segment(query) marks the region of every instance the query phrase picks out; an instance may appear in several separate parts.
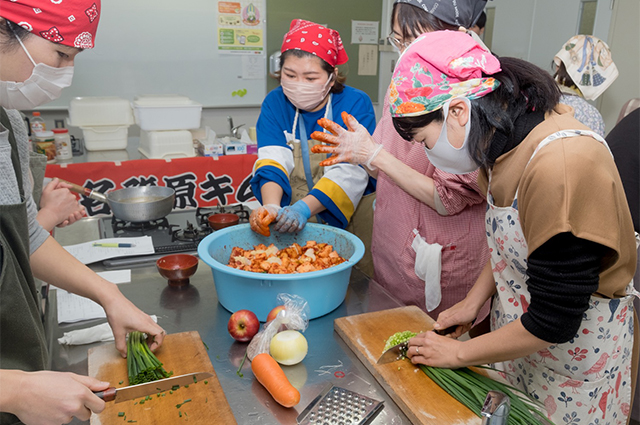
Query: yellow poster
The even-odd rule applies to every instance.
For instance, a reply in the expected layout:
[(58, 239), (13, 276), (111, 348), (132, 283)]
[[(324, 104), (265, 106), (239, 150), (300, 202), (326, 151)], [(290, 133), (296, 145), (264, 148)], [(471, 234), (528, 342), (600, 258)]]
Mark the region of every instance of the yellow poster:
[(234, 2), (224, 1), (218, 1), (218, 49), (221, 53), (238, 54), (249, 54), (264, 53), (265, 45), (264, 35), (265, 27), (264, 23), (265, 15), (263, 0), (243, 0)]

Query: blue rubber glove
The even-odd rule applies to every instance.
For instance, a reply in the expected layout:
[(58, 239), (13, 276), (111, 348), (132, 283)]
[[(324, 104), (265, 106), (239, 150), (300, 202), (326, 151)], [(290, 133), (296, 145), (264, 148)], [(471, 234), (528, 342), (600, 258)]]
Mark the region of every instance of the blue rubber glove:
[(300, 200), (293, 205), (285, 207), (280, 210), (276, 219), (276, 223), (274, 229), (279, 232), (293, 232), (302, 230), (305, 226), (311, 214), (311, 212), (307, 204), (304, 201)]

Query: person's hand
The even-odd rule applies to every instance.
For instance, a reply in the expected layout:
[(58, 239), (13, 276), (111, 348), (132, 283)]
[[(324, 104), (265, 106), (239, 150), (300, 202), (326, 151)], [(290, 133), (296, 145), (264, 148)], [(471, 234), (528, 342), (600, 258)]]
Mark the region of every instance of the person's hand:
[(255, 232), (268, 237), (270, 234), (269, 226), (276, 218), (280, 209), (280, 206), (273, 204), (267, 204), (252, 211), (249, 220), (251, 229)]
[(56, 178), (43, 188), (40, 203), (40, 213), (49, 217), (59, 228), (73, 223), (82, 218), (85, 213), (84, 207), (80, 205), (75, 195), (69, 190), (70, 186), (66, 183), (62, 182)]
[(478, 303), (470, 303), (467, 298), (466, 298), (456, 304), (438, 315), (437, 321), (434, 325), (434, 330), (444, 330), (454, 325), (458, 325), (454, 332), (447, 335), (452, 338), (458, 338), (462, 335), (470, 330), (478, 315), (479, 309), (476, 305)]
[(445, 368), (458, 368), (467, 366), (460, 361), (458, 354), (463, 342), (445, 336), (441, 336), (432, 331), (417, 335), (409, 340), (407, 350), (407, 355), (413, 364), (425, 364), (423, 365)]
[(348, 131), (332, 121), (324, 118), (318, 120), (318, 124), (332, 134), (316, 131), (311, 134), (312, 139), (326, 143), (331, 146), (323, 145), (316, 145), (311, 148), (312, 153), (329, 153), (333, 155), (327, 159), (320, 162), (320, 166), (327, 166), (342, 162), (348, 162), (354, 164), (362, 164), (367, 166), (371, 170), (376, 169), (370, 164), (382, 149), (382, 144), (376, 143), (365, 127), (358, 123), (356, 119), (346, 112), (342, 112), (342, 118), (348, 129)]
[(285, 232), (293, 232), (302, 230), (305, 226), (311, 214), (309, 206), (302, 200), (298, 200), (294, 205), (282, 208), (278, 214), (276, 219), (276, 223), (274, 227), (276, 231), (284, 233)]
[(116, 288), (116, 292), (108, 298), (110, 300), (102, 305), (107, 315), (107, 319), (114, 334), (116, 349), (120, 352), (123, 357), (126, 357), (126, 336), (129, 332), (136, 331), (146, 333), (148, 337), (148, 344), (151, 351), (155, 351), (162, 343), (166, 334), (163, 328), (153, 321), (151, 317), (139, 309), (131, 302)]
[[(106, 390), (110, 384), (90, 377), (69, 373), (45, 371), (31, 372), (5, 371), (1, 372), (16, 373), (17, 385), (11, 386), (12, 396), (12, 402), (2, 408), (16, 415), (25, 425), (54, 425), (67, 424), (75, 417), (82, 421), (89, 421), (92, 412), (99, 413), (103, 411), (106, 403), (92, 392)], [(3, 378), (3, 383), (8, 382)]]

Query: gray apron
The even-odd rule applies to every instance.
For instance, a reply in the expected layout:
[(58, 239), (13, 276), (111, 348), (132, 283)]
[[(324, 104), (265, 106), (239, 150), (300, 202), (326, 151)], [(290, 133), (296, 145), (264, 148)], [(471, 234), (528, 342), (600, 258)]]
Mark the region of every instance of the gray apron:
[(35, 202), (39, 211), (40, 207), (40, 202), (43, 189), (43, 186), (47, 162), (47, 159), (45, 155), (35, 152), (29, 152), (29, 165), (33, 179), (33, 184), (32, 195)]
[[(301, 140), (292, 141), (291, 145), (293, 150), (294, 166), (290, 176), (290, 183), (292, 191), (292, 205), (309, 194), (313, 187), (322, 177), (325, 169), (318, 164), (326, 158), (326, 154), (311, 152), (311, 147), (322, 143), (309, 138), (304, 123), (304, 119), (299, 119)], [(365, 246), (365, 254), (358, 264), (358, 268), (369, 276), (373, 276), (373, 262), (371, 252), (373, 217), (373, 203), (376, 196), (375, 192), (362, 197), (353, 214), (346, 230), (360, 238)], [(332, 105), (332, 95), (330, 95), (325, 116), (328, 120), (333, 120)], [(295, 129), (298, 122), (299, 113), (297, 113), (290, 139), (295, 139)], [(310, 222), (322, 222), (319, 216), (309, 218)]]
[[(11, 146), (11, 157), (21, 197), (21, 203), (12, 205), (0, 205), (0, 369), (18, 369), (26, 371), (44, 370), (48, 364), (48, 358), (44, 328), (41, 318), (39, 297), (31, 271), (29, 259), (29, 234), (26, 201), (28, 197), (24, 191), (18, 150), (15, 138), (7, 115), (3, 108), (0, 108), (0, 123), (9, 130), (9, 139)], [(0, 424), (21, 424), (15, 415), (0, 412)]]

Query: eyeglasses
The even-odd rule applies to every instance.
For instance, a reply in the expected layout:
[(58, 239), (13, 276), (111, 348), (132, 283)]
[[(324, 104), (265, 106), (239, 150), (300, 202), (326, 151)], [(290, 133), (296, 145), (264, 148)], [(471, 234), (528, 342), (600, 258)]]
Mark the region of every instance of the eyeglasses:
[(399, 51), (401, 51), (407, 48), (411, 43), (412, 42), (402, 42), (391, 33), (391, 34), (388, 35), (387, 39), (390, 44), (396, 49)]

